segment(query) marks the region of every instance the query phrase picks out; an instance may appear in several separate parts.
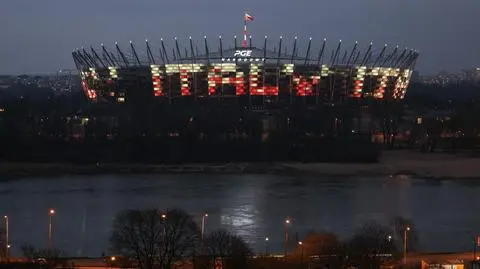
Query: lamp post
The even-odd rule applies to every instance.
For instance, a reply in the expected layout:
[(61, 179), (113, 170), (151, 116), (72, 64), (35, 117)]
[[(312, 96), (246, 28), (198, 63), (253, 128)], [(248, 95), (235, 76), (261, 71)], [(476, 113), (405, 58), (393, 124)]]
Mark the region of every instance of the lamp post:
[(388, 247), (388, 251), (391, 251), (392, 241), (393, 238), (392, 235), (388, 235), (387, 237)]
[(304, 249), (303, 242), (301, 241), (299, 241), (298, 244), (300, 246), (301, 250), (301, 268), (303, 268), (304, 256)]
[(284, 258), (285, 262), (287, 260), (288, 250), (288, 228), (291, 223), (291, 220), (287, 218), (285, 221), (285, 230), (284, 247)]
[(407, 232), (410, 231), (411, 228), (408, 226), (407, 226), (404, 231), (404, 263), (406, 266), (407, 262)]
[(476, 236), (475, 238), (474, 236), (473, 243), (473, 261), (478, 260), (479, 260), (476, 254), (477, 252), (477, 247), (480, 246), (480, 236)]
[(165, 222), (167, 218), (167, 215), (165, 214), (161, 214), (161, 216), (163, 227), (163, 235), (166, 236), (166, 222)]
[(7, 215), (4, 216), (5, 222), (5, 230), (6, 236), (5, 240), (6, 257), (8, 260), (9, 254), (9, 250), (10, 246), (9, 241), (9, 219)]
[(53, 217), (56, 213), (55, 209), (49, 209), (48, 216), (49, 214), (49, 219), (48, 236), (48, 247), (51, 251), (52, 248), (52, 244), (53, 228)]
[(206, 213), (202, 215), (202, 219), (201, 232), (201, 241), (202, 245), (204, 241), (204, 236), (206, 223), (206, 219), (208, 216), (208, 214)]
[(269, 256), (269, 252), (268, 250), (269, 244), (268, 246), (269, 241), (269, 238), (267, 237), (265, 237), (265, 256)]

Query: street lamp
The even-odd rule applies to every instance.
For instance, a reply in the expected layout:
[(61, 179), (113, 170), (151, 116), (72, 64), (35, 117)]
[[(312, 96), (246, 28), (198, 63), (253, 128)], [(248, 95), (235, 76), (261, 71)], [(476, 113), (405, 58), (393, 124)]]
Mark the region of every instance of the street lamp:
[(303, 242), (301, 241), (299, 241), (298, 244), (300, 246), (301, 250), (301, 268), (303, 268), (304, 253), (304, 249)]
[(412, 229), (408, 226), (407, 226), (404, 231), (404, 263), (406, 266), (407, 262), (407, 232), (411, 230)]
[(53, 215), (54, 217), (56, 213), (55, 209), (49, 209), (48, 216), (49, 214), (49, 219), (48, 236), (48, 248), (50, 249), (52, 248), (52, 244), (53, 228)]
[(284, 257), (285, 261), (286, 261), (288, 253), (288, 228), (291, 223), (291, 221), (288, 217), (285, 221), (285, 230), (284, 247)]
[(166, 235), (166, 223), (165, 221), (167, 220), (167, 216), (164, 212), (162, 215), (161, 213), (161, 217), (160, 215), (162, 221), (163, 227), (163, 233), (165, 237)]
[(5, 221), (5, 225), (6, 239), (5, 237), (6, 256), (8, 259), (9, 255), (9, 250), (10, 246), (9, 241), (9, 219), (7, 215), (4, 216)]
[(268, 256), (269, 255), (268, 250), (268, 248), (269, 244), (268, 246), (269, 238), (267, 237), (265, 237), (265, 256)]
[(205, 227), (206, 223), (206, 219), (208, 216), (208, 214), (206, 213), (202, 215), (202, 219), (201, 232), (201, 239), (202, 245), (204, 240)]

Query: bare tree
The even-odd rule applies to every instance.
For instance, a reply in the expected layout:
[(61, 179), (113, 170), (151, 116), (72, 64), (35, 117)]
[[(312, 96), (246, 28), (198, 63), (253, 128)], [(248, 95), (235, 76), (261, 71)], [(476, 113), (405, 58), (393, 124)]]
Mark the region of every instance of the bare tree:
[(302, 245), (298, 245), (294, 251), (292, 256), (299, 257), (303, 256), (307, 257), (315, 255), (326, 255), (335, 254), (340, 245), (340, 243), (336, 235), (332, 233), (324, 232), (310, 232), (302, 241)]
[(132, 257), (137, 260), (139, 268), (150, 269), (170, 269), (175, 261), (189, 257), (194, 254), (195, 248), (199, 241), (199, 228), (190, 215), (179, 209), (174, 209), (163, 212), (156, 209), (151, 209), (147, 210), (126, 210), (119, 213), (116, 217), (113, 224), (113, 230), (110, 239), (112, 250), (119, 254), (128, 257)]
[(21, 246), (21, 251), (23, 256), (27, 258), (32, 259), (37, 257), (37, 252), (36, 248), (32, 245), (28, 244)]
[(0, 259), (1, 259), (5, 258), (7, 253), (6, 238), (6, 233), (5, 229), (1, 228), (0, 229)]
[(30, 259), (43, 259), (46, 264), (50, 268), (54, 268), (60, 265), (64, 268), (68, 268), (67, 260), (61, 258), (67, 255), (65, 252), (59, 249), (54, 248), (52, 249), (40, 248), (36, 248), (35, 246), (28, 244), (21, 246), (21, 251), (23, 256)]
[(173, 263), (179, 259), (182, 259), (186, 257), (191, 257), (195, 254), (195, 250), (200, 241), (200, 230), (197, 224), (190, 215), (188, 215), (185, 211), (178, 209), (174, 209), (167, 212), (166, 230), (166, 243), (163, 252), (163, 269), (170, 269)]
[(350, 265), (354, 265), (360, 268), (379, 268), (382, 258), (378, 255), (395, 252), (395, 245), (392, 240), (388, 227), (373, 222), (364, 225), (360, 227), (347, 244), (347, 255), (349, 258)]
[(253, 252), (246, 242), (240, 237), (236, 235), (232, 234), (225, 230), (221, 229), (212, 232), (205, 238), (203, 250), (205, 254), (211, 257), (211, 262), (214, 263), (218, 259), (222, 262), (223, 268), (245, 268), (247, 261), (248, 257), (252, 255)]

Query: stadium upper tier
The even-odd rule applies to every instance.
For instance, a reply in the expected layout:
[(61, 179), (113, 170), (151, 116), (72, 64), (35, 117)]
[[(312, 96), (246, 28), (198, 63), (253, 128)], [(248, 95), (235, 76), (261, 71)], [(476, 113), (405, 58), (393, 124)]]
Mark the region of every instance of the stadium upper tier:
[[(363, 49), (356, 43), (348, 49), (343, 48), (341, 41), (332, 48), (328, 49), (326, 40), (321, 41), (319, 49), (313, 49), (311, 37), (301, 49), (296, 38), (289, 44), (290, 52), (286, 50), (285, 41), (281, 38), (272, 49), (266, 48), (270, 43), (266, 36), (262, 47), (253, 47), (251, 39), (248, 47), (238, 47), (236, 37), (231, 47), (225, 49), (221, 37), (213, 44), (208, 43), (206, 36), (200, 44), (190, 39), (186, 46), (181, 46), (176, 38), (170, 48), (161, 40), (159, 49), (154, 51), (147, 40), (144, 53), (139, 54), (131, 41), (128, 50), (122, 50), (116, 42), (114, 51), (109, 50), (102, 44), (101, 49), (77, 49), (72, 54), (75, 64), (81, 75), (83, 88), (90, 99), (122, 103), (139, 95), (149, 98), (162, 100), (190, 96), (202, 98), (222, 96), (243, 97), (253, 97), (257, 96), (274, 97), (276, 101), (297, 99), (301, 97), (315, 99), (315, 103), (341, 100), (345, 97), (355, 98), (396, 99), (404, 98), (418, 54), (415, 50), (390, 48), (386, 45), (379, 49), (374, 49), (371, 43)], [(213, 52), (210, 47), (219, 47)]]

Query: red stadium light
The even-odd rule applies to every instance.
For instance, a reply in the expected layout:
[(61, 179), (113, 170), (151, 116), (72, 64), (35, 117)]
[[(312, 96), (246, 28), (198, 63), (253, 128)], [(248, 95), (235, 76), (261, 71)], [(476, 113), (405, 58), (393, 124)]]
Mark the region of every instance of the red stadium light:
[[(310, 48), (310, 42), (305, 53), (284, 53), (274, 49), (270, 40), (257, 47), (253, 44), (244, 49), (224, 47), (220, 38), (219, 50), (210, 50), (218, 45), (207, 44), (206, 36), (202, 42), (206, 44), (204, 49), (189, 38), (190, 46), (178, 44), (181, 39), (175, 39), (174, 46), (164, 45), (163, 39), (160, 48), (151, 48), (148, 42), (145, 54), (137, 53), (132, 45), (132, 51), (125, 53), (116, 45), (116, 52), (109, 52), (103, 45), (101, 54), (106, 61), (97, 58), (95, 51), (75, 50), (72, 55), (81, 75), (83, 91), (90, 100), (109, 100), (122, 97), (130, 102), (142, 99), (127, 96), (139, 94), (146, 89), (151, 95), (145, 95), (160, 101), (158, 104), (170, 103), (162, 100), (196, 95), (201, 98), (212, 96), (221, 96), (238, 97), (238, 104), (244, 105), (245, 100), (267, 104), (293, 104), (295, 97), (305, 97), (302, 103), (309, 105), (318, 105), (324, 102), (342, 102), (345, 95), (351, 98), (390, 98), (400, 100), (404, 98), (418, 54), (416, 51), (400, 50), (384, 51), (379, 54), (370, 46), (364, 58), (361, 54), (347, 53), (353, 55), (351, 60), (341, 62), (335, 57), (329, 59), (323, 52), (331, 50), (325, 39), (321, 48)], [(245, 99), (244, 96), (277, 96), (278, 98), (267, 99), (259, 98)], [(179, 48), (187, 48), (185, 53), (179, 52)], [(310, 53), (311, 49), (320, 53)], [(173, 48), (174, 55), (169, 51)]]

